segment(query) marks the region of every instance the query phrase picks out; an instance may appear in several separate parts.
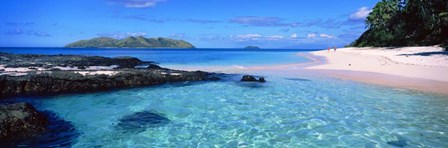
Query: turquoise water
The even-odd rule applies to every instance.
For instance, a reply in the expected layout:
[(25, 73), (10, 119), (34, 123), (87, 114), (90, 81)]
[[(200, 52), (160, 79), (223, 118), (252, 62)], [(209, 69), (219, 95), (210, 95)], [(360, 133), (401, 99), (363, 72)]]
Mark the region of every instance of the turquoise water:
[[(404, 140), (407, 146), (414, 147), (448, 147), (448, 110), (446, 98), (404, 90), (376, 87), (352, 82), (327, 79), (293, 80), (277, 77), (268, 77), (269, 82), (264, 84), (257, 84), (236, 82), (236, 78), (230, 81), (166, 85), (155, 87), (142, 88), (100, 93), (58, 96), (46, 99), (32, 100), (40, 109), (54, 111), (60, 116), (73, 124), (81, 133), (73, 147), (91, 147), (95, 146), (116, 147), (134, 146), (169, 147), (310, 147), (386, 147), (391, 146), (386, 142)], [(116, 130), (118, 120), (124, 116), (141, 111), (154, 111), (164, 115), (171, 121), (167, 124), (159, 127), (148, 128), (138, 133)]]
[[(216, 82), (190, 82), (115, 91), (85, 94), (75, 94), (41, 98), (22, 98), (17, 101), (29, 101), (40, 110), (51, 111), (74, 126), (80, 135), (73, 139), (73, 147), (232, 147), (391, 147), (395, 146), (414, 147), (448, 147), (448, 97), (401, 89), (374, 86), (355, 82), (321, 77), (287, 78), (279, 76), (266, 75), (267, 83), (239, 83), (240, 75), (233, 75)], [(151, 112), (159, 115), (169, 122), (152, 122), (148, 125), (143, 120), (149, 119), (141, 116), (142, 121), (136, 121), (137, 125), (123, 130), (120, 125), (127, 116), (143, 112)], [(270, 56), (271, 52), (242, 52), (241, 55), (255, 62), (265, 61), (265, 57), (256, 55)], [(241, 61), (235, 61), (236, 57), (228, 57), (221, 59), (203, 60), (211, 66), (216, 62), (241, 64)], [(287, 56), (295, 55), (297, 51), (275, 52), (282, 63), (288, 63)], [(206, 55), (190, 54), (198, 59)], [(221, 56), (228, 56), (228, 52), (239, 52), (237, 51), (225, 51)], [(219, 51), (214, 57), (220, 55)]]

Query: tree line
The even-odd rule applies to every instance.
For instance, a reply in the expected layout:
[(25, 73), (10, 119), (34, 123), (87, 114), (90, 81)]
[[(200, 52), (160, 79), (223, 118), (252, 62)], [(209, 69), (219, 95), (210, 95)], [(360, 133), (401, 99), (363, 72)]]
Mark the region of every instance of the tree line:
[(364, 47), (368, 46), (379, 47), (417, 46), (441, 45), (447, 49), (448, 47), (448, 0), (383, 0), (377, 3), (372, 10), (365, 21), (367, 30), (355, 41), (350, 45), (357, 47)]

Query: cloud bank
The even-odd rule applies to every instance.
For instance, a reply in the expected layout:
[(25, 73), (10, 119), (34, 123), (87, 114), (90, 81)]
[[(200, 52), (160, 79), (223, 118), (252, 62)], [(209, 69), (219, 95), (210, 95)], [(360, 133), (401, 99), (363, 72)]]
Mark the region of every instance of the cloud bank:
[(164, 0), (109, 0), (110, 2), (115, 3), (122, 4), (126, 7), (131, 8), (142, 8), (155, 7), (158, 3), (166, 1)]
[(44, 31), (30, 30), (16, 29), (12, 29), (14, 30), (8, 30), (3, 33), (6, 35), (26, 35), (31, 36), (31, 35), (39, 37), (51, 37), (53, 36), (49, 33)]

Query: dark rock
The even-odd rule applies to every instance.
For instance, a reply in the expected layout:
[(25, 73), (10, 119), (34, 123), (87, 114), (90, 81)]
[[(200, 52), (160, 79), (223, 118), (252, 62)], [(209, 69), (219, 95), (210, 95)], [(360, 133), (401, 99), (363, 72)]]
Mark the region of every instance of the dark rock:
[(248, 75), (244, 75), (241, 80), (241, 81), (250, 82), (254, 82), (258, 81), (254, 76)]
[(141, 61), (138, 58), (126, 56), (122, 56), (124, 57), (117, 57), (112, 59), (115, 60), (116, 64), (117, 62), (119, 66), (119, 68), (133, 68), (138, 65), (141, 64), (145, 63)]
[(398, 147), (403, 147), (407, 146), (407, 143), (405, 139), (401, 137), (399, 137), (395, 140), (387, 141), (387, 144)]
[(257, 79), (253, 76), (249, 75), (244, 75), (241, 80), (241, 81), (246, 82), (262, 82), (262, 83), (267, 81), (263, 78), (265, 77), (259, 77), (261, 78)]
[[(143, 62), (136, 58), (130, 57), (122, 57), (112, 58), (93, 56), (56, 55), (21, 55), (0, 53), (0, 58), (6, 58), (15, 59), (15, 62), (10, 62), (0, 61), (0, 64), (16, 66), (25, 65), (32, 65), (38, 63), (43, 63), (51, 65), (60, 65), (81, 67), (92, 66), (102, 66), (119, 65), (119, 69), (110, 70), (117, 73), (113, 75), (88, 75), (84, 76), (73, 71), (59, 70), (54, 68), (48, 71), (42, 72), (29, 72), (24, 76), (20, 76), (0, 75), (0, 99), (4, 98), (22, 96), (35, 96), (54, 95), (68, 93), (79, 93), (103, 91), (107, 90), (125, 88), (148, 86), (156, 85), (173, 82), (199, 81), (216, 80), (220, 79), (214, 75), (216, 74), (199, 71), (191, 72), (187, 71), (173, 70), (161, 67), (152, 63)], [(145, 65), (149, 64), (148, 68), (143, 69), (139, 68), (134, 68), (138, 65)]]
[(121, 129), (129, 131), (143, 131), (148, 128), (151, 128), (163, 126), (169, 123), (170, 121), (169, 119), (165, 117), (161, 114), (149, 111), (144, 111), (140, 112), (137, 112), (133, 114), (125, 116), (119, 120), (117, 126), (120, 130)]
[(147, 67), (147, 69), (163, 69), (163, 68), (155, 64), (149, 64)]
[(47, 111), (41, 112), (46, 115), (48, 119), (49, 123), (46, 127), (46, 130), (40, 136), (36, 137), (18, 140), (12, 141), (0, 141), (0, 145), (7, 147), (69, 147), (74, 144), (77, 138), (80, 134), (76, 129), (73, 124), (64, 120), (56, 115), (55, 113)]
[(137, 65), (147, 63), (152, 63), (150, 62), (144, 62), (136, 58), (132, 57), (119, 57), (113, 58), (97, 56), (68, 55), (50, 55), (28, 54), (16, 54), (0, 53), (0, 58), (12, 59), (7, 61), (0, 60), (0, 65), (7, 65), (7, 67), (41, 67), (50, 68), (52, 67), (47, 65), (67, 67), (66, 66), (76, 67), (81, 66), (106, 66), (117, 65), (121, 68), (133, 68)]
[(46, 127), (48, 123), (48, 120), (45, 115), (37, 111), (32, 105), (25, 103), (17, 103), (13, 104), (0, 105), (0, 141), (11, 141), (30, 138), (37, 137), (44, 132)]
[(78, 70), (79, 69), (83, 70), (87, 68), (84, 66), (78, 66)]

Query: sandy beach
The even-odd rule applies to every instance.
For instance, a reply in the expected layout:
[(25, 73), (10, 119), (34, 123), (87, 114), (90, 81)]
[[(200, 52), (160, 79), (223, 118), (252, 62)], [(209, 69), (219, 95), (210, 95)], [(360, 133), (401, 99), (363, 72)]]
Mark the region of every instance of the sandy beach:
[(446, 75), (448, 72), (448, 55), (442, 48), (430, 46), (432, 47), (415, 47), (393, 48), (342, 48), (335, 51), (332, 49), (329, 51), (325, 50), (312, 52), (313, 55), (318, 56), (325, 57), (326, 61), (320, 61), (321, 64), (308, 67), (306, 69), (319, 71), (335, 77), (341, 78), (376, 84), (413, 89), (444, 94), (448, 94), (448, 78)]
[(350, 80), (379, 85), (398, 88), (402, 88), (445, 95), (448, 95), (448, 77), (445, 75), (448, 74), (448, 55), (442, 48), (433, 46), (427, 47), (415, 47), (393, 48), (341, 48), (336, 50), (336, 53), (332, 48), (330, 51), (326, 50), (317, 51), (309, 53), (298, 53), (297, 56), (308, 58), (310, 62), (302, 63), (274, 65), (244, 66), (175, 66), (170, 68), (192, 71), (197, 70), (201, 70), (213, 72), (234, 73), (247, 73), (263, 75), (278, 75), (288, 77), (308, 78), (309, 77), (332, 77), (340, 79)]

